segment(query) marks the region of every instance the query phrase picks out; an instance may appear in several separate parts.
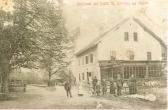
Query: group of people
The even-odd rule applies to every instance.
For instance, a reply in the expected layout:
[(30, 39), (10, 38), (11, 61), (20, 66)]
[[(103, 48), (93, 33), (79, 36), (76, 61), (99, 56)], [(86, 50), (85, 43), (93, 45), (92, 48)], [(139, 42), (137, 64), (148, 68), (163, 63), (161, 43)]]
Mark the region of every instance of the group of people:
[(103, 79), (100, 85), (100, 83), (96, 77), (95, 75), (95, 79), (94, 77), (92, 84), (93, 88), (92, 94), (96, 94), (98, 97), (100, 94), (102, 89), (102, 93), (105, 94), (106, 94), (107, 90), (107, 87), (105, 79), (104, 81)]
[[(100, 84), (100, 81), (95, 77), (97, 76), (95, 76), (92, 82), (92, 86), (93, 86), (92, 90), (92, 94), (96, 94), (98, 96), (102, 93), (103, 95), (107, 93), (107, 84), (105, 79), (102, 80)], [(119, 80), (111, 81), (110, 82), (110, 94), (114, 94), (114, 96), (118, 96), (122, 95), (122, 89), (125, 88), (123, 82), (123, 80), (121, 79), (117, 79)], [(129, 81), (127, 83), (129, 90), (129, 94), (136, 94), (137, 92), (137, 88), (136, 81), (132, 76)], [(65, 83), (64, 87), (66, 91), (67, 97), (72, 97), (71, 90), (71, 85), (70, 81), (69, 81), (65, 82)]]
[[(127, 82), (125, 83), (129, 86), (128, 87), (124, 87), (123, 80), (121, 79), (113, 81), (110, 81), (110, 89), (109, 87), (110, 91), (110, 94), (114, 94), (114, 96), (118, 96), (122, 95), (122, 89), (124, 88), (128, 88), (129, 90), (129, 94), (135, 94), (137, 93), (137, 89), (136, 80), (133, 78), (129, 78), (131, 79)], [(102, 93), (103, 95), (107, 93), (107, 84), (105, 79), (104, 78), (101, 82), (101, 85), (100, 83), (96, 77), (93, 79), (92, 86), (93, 84), (93, 90), (92, 94), (96, 94), (98, 96)]]
[(123, 93), (121, 93), (123, 84), (121, 80), (118, 80), (114, 82), (112, 80), (110, 83), (110, 94), (114, 94), (115, 96), (119, 96)]

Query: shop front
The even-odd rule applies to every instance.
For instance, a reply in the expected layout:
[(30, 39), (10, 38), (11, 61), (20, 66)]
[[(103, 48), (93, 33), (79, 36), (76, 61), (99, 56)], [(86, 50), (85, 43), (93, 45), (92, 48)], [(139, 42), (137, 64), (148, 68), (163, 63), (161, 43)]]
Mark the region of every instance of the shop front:
[(142, 79), (157, 78), (162, 77), (164, 74), (164, 68), (166, 68), (165, 63), (166, 65), (166, 62), (160, 61), (102, 61), (100, 62), (101, 74), (101, 79), (112, 80), (119, 80), (117, 79), (130, 80), (128, 79), (132, 76), (137, 79)]

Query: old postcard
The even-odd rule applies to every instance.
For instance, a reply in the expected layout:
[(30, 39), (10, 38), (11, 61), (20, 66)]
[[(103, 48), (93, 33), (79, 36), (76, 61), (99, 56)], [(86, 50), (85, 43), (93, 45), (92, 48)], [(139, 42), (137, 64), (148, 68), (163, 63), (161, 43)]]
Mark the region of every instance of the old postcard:
[(138, 110), (150, 110), (155, 109), (160, 110), (167, 109), (167, 49), (168, 27), (168, 0), (0, 0), (0, 109), (91, 109)]

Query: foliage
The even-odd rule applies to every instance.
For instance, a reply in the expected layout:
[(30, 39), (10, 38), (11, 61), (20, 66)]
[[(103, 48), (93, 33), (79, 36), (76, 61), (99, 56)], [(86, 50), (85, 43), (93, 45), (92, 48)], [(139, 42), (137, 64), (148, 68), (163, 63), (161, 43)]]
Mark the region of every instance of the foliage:
[[(19, 67), (30, 68), (37, 68), (41, 67), (40, 63), (42, 63), (44, 68), (48, 69), (48, 66), (50, 66), (54, 64), (62, 64), (63, 60), (66, 56), (65, 55), (66, 45), (68, 41), (67, 38), (67, 32), (64, 25), (64, 21), (62, 13), (61, 6), (59, 5), (55, 5), (54, 6), (52, 2), (48, 2), (45, 0), (14, 0), (14, 9), (13, 13), (4, 12), (2, 9), (0, 12), (0, 67), (1, 75), (3, 78), (4, 88), (4, 92), (7, 91), (7, 83), (10, 71), (14, 69)], [(60, 68), (58, 67), (55, 65), (56, 68)]]

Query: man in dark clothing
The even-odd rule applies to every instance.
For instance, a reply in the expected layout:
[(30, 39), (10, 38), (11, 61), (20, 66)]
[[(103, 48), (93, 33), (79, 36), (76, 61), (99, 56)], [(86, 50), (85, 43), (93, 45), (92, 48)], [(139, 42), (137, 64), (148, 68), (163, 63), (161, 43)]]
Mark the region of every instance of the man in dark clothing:
[(98, 81), (95, 75), (95, 78), (93, 80), (93, 90), (95, 94), (97, 82)]
[(96, 87), (95, 88), (97, 96), (100, 96), (101, 90), (100, 84), (96, 84)]
[(134, 75), (131, 75), (130, 81), (129, 84), (129, 94), (136, 94), (137, 93), (137, 89), (136, 80), (134, 77)]
[(113, 81), (110, 81), (110, 94), (115, 94), (115, 86)]
[(67, 81), (64, 86), (65, 89), (67, 94), (67, 97), (72, 97), (71, 90), (71, 85), (69, 81)]
[(117, 95), (120, 96), (121, 94), (122, 86), (122, 82), (123, 81), (119, 80), (117, 82)]
[(105, 79), (103, 79), (102, 82), (102, 91), (103, 95), (106, 94), (107, 90), (107, 87)]

